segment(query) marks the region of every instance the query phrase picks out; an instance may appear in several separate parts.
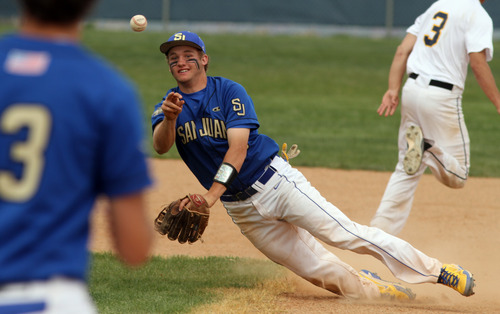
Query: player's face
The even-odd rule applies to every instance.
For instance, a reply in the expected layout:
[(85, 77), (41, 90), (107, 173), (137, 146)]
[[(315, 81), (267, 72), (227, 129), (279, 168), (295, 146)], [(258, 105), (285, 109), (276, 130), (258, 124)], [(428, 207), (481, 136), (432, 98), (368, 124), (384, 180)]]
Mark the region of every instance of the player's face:
[(204, 54), (200, 54), (198, 50), (192, 47), (188, 46), (178, 46), (171, 49), (168, 54), (167, 60), (169, 65), (169, 69), (176, 81), (184, 83), (189, 81), (201, 75), (206, 75), (204, 68), (208, 61), (208, 56)]

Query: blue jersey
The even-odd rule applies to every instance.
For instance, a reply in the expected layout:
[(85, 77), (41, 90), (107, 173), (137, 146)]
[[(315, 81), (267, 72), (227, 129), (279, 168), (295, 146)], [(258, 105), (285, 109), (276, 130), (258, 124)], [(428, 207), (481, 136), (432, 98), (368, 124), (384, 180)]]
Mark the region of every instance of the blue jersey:
[(119, 196), (140, 191), (150, 184), (142, 143), (144, 132), (138, 98), (131, 84), (105, 63), (74, 43), (33, 39), (16, 35), (7, 35), (0, 42), (0, 283), (45, 279), (56, 276), (86, 279), (88, 268), (89, 215), (97, 195)]
[[(263, 172), (265, 167), (278, 152), (279, 146), (275, 141), (265, 135), (258, 133), (259, 124), (252, 100), (243, 87), (239, 84), (225, 78), (208, 76), (206, 89), (190, 94), (182, 93), (178, 87), (169, 90), (166, 95), (173, 91), (180, 93), (185, 101), (183, 109), (176, 122), (176, 147), (182, 159), (205, 188), (209, 189), (213, 183), (214, 177), (228, 149), (227, 130), (231, 128), (250, 128), (247, 156), (238, 175), (226, 193), (234, 194), (245, 189), (254, 183)], [(157, 124), (164, 120), (164, 116), (160, 102), (155, 106), (155, 110), (152, 116), (152, 123), (153, 131)]]

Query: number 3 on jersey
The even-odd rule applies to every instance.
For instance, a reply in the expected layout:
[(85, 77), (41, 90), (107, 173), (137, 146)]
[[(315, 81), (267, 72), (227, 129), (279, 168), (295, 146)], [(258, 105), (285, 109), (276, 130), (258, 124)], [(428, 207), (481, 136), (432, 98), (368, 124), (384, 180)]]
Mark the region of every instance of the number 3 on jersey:
[(23, 171), (21, 177), (17, 178), (13, 173), (0, 169), (0, 198), (8, 201), (17, 202), (27, 201), (37, 192), (45, 162), (44, 157), (44, 153), (46, 148), (51, 127), (51, 115), (45, 107), (37, 105), (24, 105), (18, 104), (5, 110), (0, 117), (0, 132), (6, 134), (15, 134), (24, 128), (28, 128), (28, 138), (24, 141), (15, 143), (11, 146), (10, 153), (10, 157), (13, 162), (21, 163), (23, 166)]
[(448, 14), (443, 12), (439, 12), (434, 15), (434, 20), (440, 19), (442, 23), (438, 24), (435, 24), (432, 29), (433, 33), (434, 31), (434, 35), (432, 38), (428, 35), (424, 35), (424, 41), (425, 45), (431, 47), (436, 44), (441, 34), (441, 32), (445, 25), (448, 17)]

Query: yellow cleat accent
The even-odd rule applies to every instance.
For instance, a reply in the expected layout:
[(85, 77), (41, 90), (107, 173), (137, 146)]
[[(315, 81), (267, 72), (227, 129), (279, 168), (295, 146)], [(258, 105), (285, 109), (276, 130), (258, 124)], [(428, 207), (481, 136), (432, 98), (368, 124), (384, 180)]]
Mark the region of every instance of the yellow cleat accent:
[(474, 294), (473, 289), (475, 285), (475, 281), (472, 275), (469, 271), (463, 269), (461, 266), (453, 264), (444, 264), (441, 269), (441, 273), (438, 279), (438, 283), (440, 283), (452, 288), (457, 291), (461, 294), (465, 296), (470, 296)]
[(367, 270), (361, 270), (359, 273), (360, 276), (369, 280), (376, 284), (379, 289), (382, 298), (387, 298), (393, 300), (395, 299), (400, 300), (413, 300), (416, 296), (410, 289), (403, 286), (397, 283), (387, 281), (383, 280), (375, 273), (371, 272)]

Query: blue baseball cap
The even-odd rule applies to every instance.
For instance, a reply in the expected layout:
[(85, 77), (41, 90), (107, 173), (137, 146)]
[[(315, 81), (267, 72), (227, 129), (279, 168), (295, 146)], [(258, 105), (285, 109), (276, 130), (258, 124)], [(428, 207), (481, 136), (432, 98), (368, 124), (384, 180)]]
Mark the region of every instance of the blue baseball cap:
[(188, 31), (182, 31), (174, 34), (165, 42), (160, 46), (160, 51), (166, 55), (170, 49), (176, 46), (190, 46), (200, 50), (206, 53), (204, 43), (200, 37), (195, 33)]

